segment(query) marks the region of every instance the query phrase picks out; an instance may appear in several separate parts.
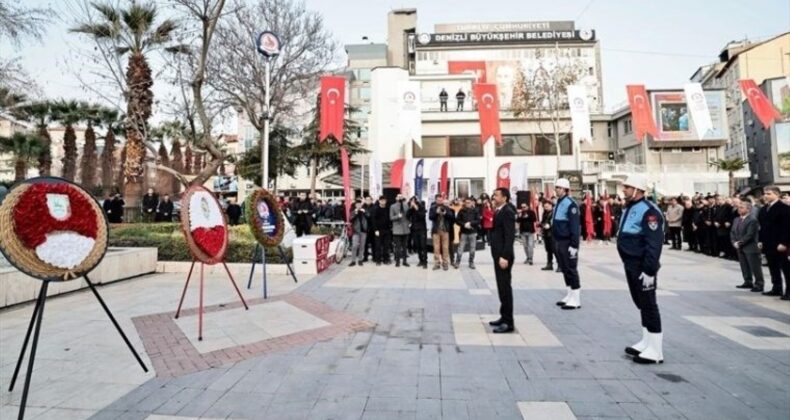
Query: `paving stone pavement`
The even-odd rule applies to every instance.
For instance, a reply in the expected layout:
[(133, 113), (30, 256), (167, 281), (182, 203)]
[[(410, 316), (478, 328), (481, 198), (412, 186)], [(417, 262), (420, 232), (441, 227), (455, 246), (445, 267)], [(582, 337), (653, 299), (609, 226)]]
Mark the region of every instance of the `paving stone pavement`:
[[(514, 269), (515, 304), (519, 333), (507, 339), (494, 339), (483, 322), (499, 312), (489, 250), (477, 251), (476, 269), (438, 271), (368, 264), (362, 267), (334, 266), (317, 277), (292, 285), (286, 277), (274, 279), (275, 299), (254, 311), (240, 311), (235, 294), (223, 278), (207, 279), (207, 305), (217, 306), (208, 314), (206, 328), (222, 329), (225, 342), (212, 343), (211, 351), (225, 351), (234, 355), (185, 374), (142, 373), (89, 294), (82, 292), (54, 299), (48, 303), (27, 418), (161, 419), (545, 419), (631, 418), (636, 419), (781, 419), (790, 417), (790, 304), (733, 288), (741, 279), (737, 263), (665, 248), (658, 280), (663, 327), (665, 364), (656, 366), (636, 365), (625, 356), (622, 349), (640, 339), (639, 315), (631, 302), (614, 245), (584, 244), (580, 253), (582, 309), (562, 312), (553, 303), (565, 293), (560, 273), (539, 271), (546, 259), (539, 249), (534, 266), (518, 263)], [(140, 351), (147, 332), (139, 326), (141, 319), (174, 310), (184, 280), (176, 275), (153, 275), (104, 287), (101, 291)], [(275, 319), (259, 322), (269, 305), (297, 297), (330, 309), (348, 319), (366, 321), (364, 328), (338, 328), (329, 335), (298, 340), (277, 336), (275, 330), (311, 336), (319, 325), (311, 316), (299, 315), (305, 324)], [(25, 306), (0, 312), (0, 383), (8, 383), (32, 308)], [(276, 351), (239, 354), (237, 344), (251, 341), (237, 325), (263, 325), (255, 339), (280, 340)], [(0, 419), (15, 417), (22, 386), (11, 393), (1, 393)], [(198, 346), (187, 330), (173, 326), (177, 347)], [(289, 317), (281, 302), (269, 313)], [(242, 290), (249, 300), (260, 297), (260, 290)], [(144, 355), (148, 366), (159, 354)], [(188, 307), (194, 307), (195, 294), (188, 295)]]

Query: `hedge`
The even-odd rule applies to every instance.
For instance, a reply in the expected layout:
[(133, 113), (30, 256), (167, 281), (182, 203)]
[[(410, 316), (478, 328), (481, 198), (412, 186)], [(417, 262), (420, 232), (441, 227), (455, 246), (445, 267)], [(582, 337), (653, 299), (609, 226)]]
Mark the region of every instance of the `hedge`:
[[(110, 246), (117, 247), (156, 247), (158, 251), (158, 260), (163, 261), (191, 261), (192, 259), (179, 223), (167, 223), (141, 224), (128, 224), (112, 225), (110, 232)], [(229, 226), (229, 244), (226, 262), (250, 263), (256, 243), (248, 226), (244, 225)], [(276, 248), (267, 248), (267, 262), (274, 263), (282, 263), (280, 256)], [(291, 250), (286, 250), (286, 257), (290, 260), (292, 256)]]

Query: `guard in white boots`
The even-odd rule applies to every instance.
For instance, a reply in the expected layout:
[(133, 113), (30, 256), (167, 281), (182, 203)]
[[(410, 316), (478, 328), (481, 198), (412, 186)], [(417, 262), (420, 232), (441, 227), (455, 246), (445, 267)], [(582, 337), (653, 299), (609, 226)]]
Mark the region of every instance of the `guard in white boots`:
[(627, 204), (623, 212), (618, 232), (617, 249), (623, 263), (631, 296), (636, 306), (640, 310), (642, 327), (642, 339), (632, 346), (625, 348), (625, 352), (633, 357), (634, 362), (644, 364), (654, 364), (663, 362), (661, 321), (656, 299), (656, 278), (660, 265), (659, 261), (664, 237), (664, 221), (661, 210), (654, 204), (644, 199), (647, 186), (646, 178), (642, 174), (630, 175), (623, 184), (623, 192)]
[(567, 289), (567, 295), (556, 304), (563, 309), (570, 310), (581, 308), (580, 295), (580, 283), (578, 271), (578, 257), (581, 232), (579, 207), (575, 200), (570, 196), (570, 184), (567, 178), (559, 178), (555, 184), (555, 192), (558, 198), (552, 220), (552, 236), (555, 247), (555, 254), (557, 258), (558, 266), (562, 272)]

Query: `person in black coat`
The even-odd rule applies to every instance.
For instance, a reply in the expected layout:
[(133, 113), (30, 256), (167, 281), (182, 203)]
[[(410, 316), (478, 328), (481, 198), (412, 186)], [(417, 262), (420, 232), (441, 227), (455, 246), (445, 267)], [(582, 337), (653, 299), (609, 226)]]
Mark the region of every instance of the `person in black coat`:
[(169, 195), (165, 194), (162, 201), (160, 201), (156, 213), (156, 222), (171, 222), (174, 209), (174, 204), (170, 199)]
[(541, 234), (543, 239), (545, 250), (547, 254), (547, 265), (540, 270), (549, 271), (553, 270), (553, 259), (555, 248), (552, 233), (553, 205), (552, 201), (546, 200), (543, 204), (544, 211), (541, 223)]
[(449, 247), (452, 242), (453, 229), (455, 214), (451, 208), (447, 206), (443, 197), (441, 194), (437, 194), (429, 210), (429, 219), (432, 223), (431, 231), (432, 237), (432, 245), (434, 257), (434, 270), (438, 270), (440, 267), (446, 271), (449, 269), (450, 259)]
[[(370, 255), (374, 253), (374, 236), (371, 231), (367, 233), (370, 233), (366, 235), (364, 247), (364, 256), (361, 262), (368, 262)], [(373, 200), (370, 196), (366, 196), (363, 203), (362, 207), (366, 212), (368, 219), (368, 224), (370, 227), (370, 222), (374, 209), (374, 205)]]
[[(766, 256), (771, 277), (772, 289), (762, 294), (769, 296), (782, 296), (782, 300), (790, 300), (790, 288), (788, 284), (790, 280), (790, 260), (788, 260), (788, 253), (790, 249), (790, 207), (782, 202), (779, 198), (780, 191), (778, 187), (773, 186), (764, 188), (764, 200), (765, 204), (761, 209), (758, 215), (758, 220), (760, 225), (758, 246)], [(784, 275), (785, 291), (783, 295), (782, 275)]]
[(510, 202), (510, 191), (506, 188), (497, 188), (493, 195), (495, 206), (494, 226), (491, 235), (491, 249), (499, 298), (501, 304), (500, 311), (500, 318), (495, 321), (491, 321), (490, 325), (495, 326), (494, 333), (509, 333), (515, 331), (513, 311), (513, 297), (511, 279), (511, 273), (514, 261), (514, 250), (516, 214), (514, 209)]
[(425, 202), (419, 201), (416, 197), (412, 197), (409, 201), (408, 206), (407, 217), (410, 223), (410, 233), (415, 252), (417, 253), (419, 261), (418, 265), (427, 270), (428, 259), (427, 261), (427, 234), (426, 213)]
[(683, 237), (684, 241), (688, 243), (689, 246), (688, 251), (696, 251), (697, 245), (696, 233), (694, 230), (694, 220), (699, 210), (693, 206), (691, 199), (684, 197), (683, 202), (684, 210), (681, 224)]
[(733, 214), (731, 205), (727, 203), (723, 197), (717, 197), (717, 202), (718, 208), (714, 217), (714, 225), (716, 229), (716, 242), (719, 253), (719, 257), (731, 259), (733, 255), (732, 256), (730, 241), (730, 229), (733, 218)]
[(533, 265), (533, 261), (535, 238), (535, 225), (537, 221), (537, 216), (533, 210), (529, 208), (528, 203), (522, 203), (517, 213), (517, 221), (520, 235), (523, 240), (523, 244), (526, 257), (525, 264)]
[(110, 202), (108, 207), (105, 208), (108, 215), (109, 223), (123, 223), (123, 218), (125, 202), (122, 198), (120, 194), (116, 194)]
[(363, 265), (364, 250), (367, 233), (369, 229), (369, 220), (366, 208), (364, 208), (361, 200), (356, 200), (354, 204), (354, 208), (351, 213), (352, 243), (351, 249), (352, 263), (348, 266)]
[(315, 209), (311, 202), (307, 200), (306, 195), (302, 192), (296, 201), (295, 200), (292, 206), (292, 214), (294, 214), (295, 227), (297, 238), (310, 233), (313, 222), (313, 215)]
[(371, 217), (371, 226), (374, 237), (374, 259), (378, 267), (383, 263), (387, 265), (391, 263), (390, 257), (390, 253), (392, 238), (392, 234), (391, 223), (389, 215), (389, 209), (386, 196), (379, 196), (378, 205), (374, 207)]
[(142, 202), (142, 210), (143, 222), (150, 223), (155, 221), (156, 213), (159, 203), (159, 196), (155, 193), (153, 188), (149, 188), (146, 195), (144, 195)]
[(242, 212), (241, 206), (236, 203), (235, 199), (232, 199), (229, 204), (226, 210), (227, 215), (229, 220), (229, 224), (232, 226), (238, 225), (239, 223)]

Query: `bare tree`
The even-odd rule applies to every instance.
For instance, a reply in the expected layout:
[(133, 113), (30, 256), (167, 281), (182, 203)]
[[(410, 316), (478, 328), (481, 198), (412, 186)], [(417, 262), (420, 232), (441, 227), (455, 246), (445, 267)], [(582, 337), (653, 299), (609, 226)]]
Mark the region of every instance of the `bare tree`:
[[(17, 5), (20, 3), (7, 0), (0, 0), (0, 40), (8, 39), (15, 47), (21, 46), (23, 39), (30, 38), (40, 41), (44, 31), (44, 26), (52, 16), (52, 11), (48, 8), (25, 7)], [(18, 58), (0, 57), (0, 85), (14, 90), (28, 92), (36, 86), (19, 63)]]
[[(312, 105), (307, 98), (313, 98), (319, 76), (329, 71), (333, 64), (337, 46), (325, 26), (321, 15), (307, 10), (303, 2), (298, 0), (258, 0), (248, 7), (239, 0), (234, 0), (232, 13), (218, 26), (215, 53), (209, 63), (209, 83), (213, 89), (220, 93), (227, 105), (242, 110), (263, 139), (266, 86), (264, 77), (265, 66), (262, 58), (254, 47), (254, 40), (261, 30), (270, 30), (278, 34), (282, 42), (282, 49), (278, 58), (271, 64), (271, 107), (268, 111), (272, 127), (279, 125), (297, 129), (307, 121), (300, 121), (301, 116), (306, 119)], [(282, 115), (288, 115), (290, 126), (277, 119)]]
[(523, 116), (536, 123), (541, 134), (545, 138), (550, 138), (556, 150), (557, 170), (560, 169), (561, 144), (570, 139), (571, 133), (562, 130), (570, 120), (569, 106), (567, 94), (568, 86), (576, 84), (581, 80), (585, 73), (587, 67), (580, 60), (566, 59), (561, 60), (557, 55), (559, 50), (555, 50), (555, 58), (551, 60), (540, 60), (538, 66), (534, 70), (526, 72), (520, 67), (514, 87), (511, 109), (516, 117)]

